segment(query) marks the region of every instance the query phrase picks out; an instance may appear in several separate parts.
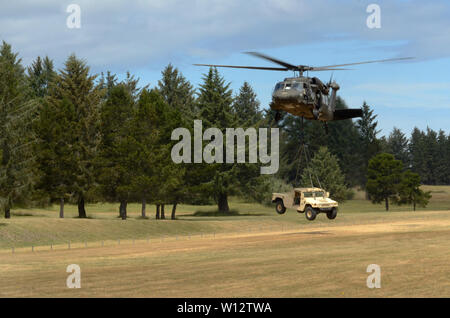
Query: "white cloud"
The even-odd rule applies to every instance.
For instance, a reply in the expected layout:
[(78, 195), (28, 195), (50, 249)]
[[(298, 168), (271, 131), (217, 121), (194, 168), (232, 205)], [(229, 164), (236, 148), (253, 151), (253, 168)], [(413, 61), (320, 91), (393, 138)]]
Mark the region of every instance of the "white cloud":
[[(365, 22), (367, 15), (365, 10), (369, 2), (361, 1), (319, 0), (315, 1), (297, 0), (192, 0), (108, 1), (104, 0), (92, 1), (84, 0), (72, 1), (32, 1), (19, 0), (0, 3), (0, 38), (12, 43), (27, 63), (38, 55), (47, 54), (61, 63), (72, 51), (87, 59), (95, 67), (108, 66), (113, 69), (148, 67), (160, 68), (170, 58), (174, 62), (182, 56), (186, 59), (205, 56), (218, 57), (249, 49), (265, 49), (289, 45), (304, 44), (320, 41), (335, 40), (339, 38), (369, 41), (401, 41), (405, 43), (393, 48), (399, 55), (412, 55), (424, 59), (450, 56), (450, 24), (449, 20), (450, 8), (449, 2), (439, 1), (433, 3), (418, 1), (378, 1), (382, 11), (382, 28), (376, 31), (367, 29)], [(66, 6), (74, 1), (82, 8), (82, 29), (68, 30), (65, 23), (68, 15), (65, 11)]]

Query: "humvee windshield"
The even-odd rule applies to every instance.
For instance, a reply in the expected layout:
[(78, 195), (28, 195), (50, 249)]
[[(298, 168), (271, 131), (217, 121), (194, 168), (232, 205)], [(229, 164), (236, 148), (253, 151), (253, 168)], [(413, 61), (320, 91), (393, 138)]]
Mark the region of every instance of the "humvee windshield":
[(316, 191), (318, 192), (305, 192), (304, 195), (305, 198), (316, 197), (324, 197), (324, 192), (320, 191)]

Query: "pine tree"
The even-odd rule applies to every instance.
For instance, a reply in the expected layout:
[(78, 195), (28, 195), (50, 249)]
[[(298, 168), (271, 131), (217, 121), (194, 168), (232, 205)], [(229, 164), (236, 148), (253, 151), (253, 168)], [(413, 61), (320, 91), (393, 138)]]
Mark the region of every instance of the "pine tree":
[[(234, 100), (232, 107), (232, 112), (234, 116), (234, 121), (236, 126), (245, 129), (254, 128), (257, 132), (259, 128), (267, 126), (262, 113), (260, 110), (260, 103), (255, 92), (248, 82), (244, 82)], [(261, 203), (265, 200), (263, 192), (265, 188), (269, 186), (270, 181), (270, 177), (266, 175), (261, 175), (260, 171), (261, 167), (261, 163), (239, 163), (233, 167), (236, 180), (235, 194)], [(246, 158), (249, 158), (250, 149), (249, 144), (246, 143), (245, 148)]]
[(162, 79), (158, 81), (158, 87), (157, 89), (167, 104), (172, 108), (180, 112), (189, 119), (193, 119), (197, 113), (193, 86), (186, 79), (178, 69), (169, 64), (162, 72)]
[(346, 188), (344, 175), (343, 175), (339, 166), (337, 157), (331, 154), (326, 147), (321, 147), (319, 150), (305, 169), (302, 175), (302, 183), (304, 187), (314, 186), (321, 187), (330, 193), (330, 197), (340, 202), (345, 201), (351, 192)]
[(363, 113), (362, 118), (357, 120), (356, 125), (360, 135), (360, 146), (358, 147), (362, 162), (360, 170), (360, 175), (359, 179), (360, 181), (360, 185), (364, 187), (366, 183), (366, 177), (369, 160), (374, 156), (380, 152), (380, 145), (377, 136), (380, 131), (377, 129), (378, 123), (376, 120), (377, 116), (373, 114), (373, 111), (368, 104), (364, 101), (362, 108)]
[(46, 99), (42, 100), (39, 109), (39, 115), (33, 126), (37, 141), (34, 145), (34, 152), (36, 156), (36, 161), (38, 173), (38, 180), (36, 186), (36, 195), (41, 197), (41, 202), (45, 197), (51, 202), (60, 202), (60, 218), (64, 218), (64, 205), (66, 200), (71, 200), (73, 193), (73, 180), (77, 177), (74, 175), (77, 163), (72, 154), (72, 147), (76, 141), (74, 126), (77, 116), (73, 105), (66, 97), (63, 100), (53, 101)]
[(392, 154), (380, 153), (370, 160), (368, 167), (366, 189), (373, 203), (380, 203), (385, 201), (386, 212), (389, 210), (389, 200), (394, 199), (398, 192), (398, 186), (401, 180), (402, 175), (403, 165), (400, 160), (396, 160)]
[[(215, 68), (210, 68), (208, 74), (204, 76), (202, 85), (200, 86), (198, 100), (199, 112), (199, 116), (202, 120), (204, 129), (212, 127), (220, 129), (225, 136), (226, 127), (234, 127), (234, 118), (232, 112), (232, 92), (229, 88), (230, 84), (226, 84), (224, 80)], [(197, 183), (204, 185), (196, 188), (203, 189), (203, 193), (212, 195), (216, 201), (218, 205), (219, 212), (229, 212), (228, 196), (236, 190), (235, 185), (236, 178), (233, 168), (234, 164), (218, 163), (213, 164), (206, 164), (196, 165), (197, 177), (201, 178)], [(204, 169), (201, 172), (197, 169)]]
[(406, 204), (413, 204), (413, 210), (416, 211), (416, 206), (418, 205), (421, 207), (426, 207), (431, 197), (431, 192), (425, 192), (420, 189), (420, 176), (416, 173), (409, 171), (405, 171), (402, 176), (400, 182), (398, 186), (398, 195), (394, 198), (394, 202), (399, 205)]
[(53, 61), (47, 56), (43, 59), (38, 56), (36, 60), (32, 62), (31, 66), (27, 68), (27, 76), (30, 88), (34, 97), (42, 98), (48, 95), (49, 88), (51, 83), (55, 77), (56, 73), (54, 69)]
[(71, 107), (73, 107), (74, 118), (66, 128), (74, 137), (67, 146), (71, 151), (66, 156), (70, 156), (68, 165), (73, 168), (69, 185), (71, 196), (77, 201), (79, 217), (86, 218), (85, 202), (95, 199), (95, 170), (94, 159), (96, 158), (100, 139), (99, 127), (100, 119), (100, 109), (104, 96), (104, 90), (95, 83), (96, 76), (89, 73), (90, 70), (84, 61), (77, 59), (75, 55), (70, 55), (65, 64), (65, 66), (56, 77), (50, 88), (49, 94), (46, 100), (52, 108), (58, 110), (64, 102)]
[(444, 185), (449, 185), (450, 183), (450, 138), (450, 134), (448, 137), (443, 130), (440, 130), (438, 134), (437, 147), (438, 147), (437, 168), (436, 174), (438, 178), (437, 183)]
[(416, 127), (412, 130), (409, 146), (409, 153), (411, 160), (411, 171), (418, 173), (421, 177), (422, 181), (425, 181), (426, 177), (425, 152), (424, 154), (425, 144), (425, 134)]
[(401, 132), (398, 128), (394, 127), (387, 140), (387, 145), (390, 153), (392, 153), (396, 159), (402, 161), (405, 167), (407, 168), (410, 166), (410, 162), (408, 150), (408, 140), (405, 135), (405, 134)]
[(260, 103), (257, 98), (256, 94), (253, 89), (248, 82), (244, 82), (240, 89), (239, 93), (234, 99), (232, 106), (233, 112), (236, 117), (236, 120), (240, 127), (250, 127), (260, 123), (263, 117), (259, 108), (260, 107)]
[(427, 127), (427, 132), (425, 138), (425, 142), (423, 152), (424, 150), (426, 157), (427, 179), (423, 181), (427, 184), (436, 185), (440, 177), (438, 173), (439, 160), (436, 158), (440, 158), (441, 155), (439, 149), (437, 132)]
[(103, 196), (107, 201), (120, 203), (119, 214), (122, 219), (127, 219), (127, 204), (133, 197), (133, 192), (132, 183), (135, 176), (136, 169), (132, 160), (130, 160), (137, 147), (130, 133), (133, 122), (132, 122), (135, 106), (131, 93), (125, 84), (118, 84), (110, 89), (109, 97), (103, 105), (101, 109), (101, 123), (100, 127), (101, 137), (97, 162), (99, 173), (98, 178)]
[(106, 75), (103, 73), (100, 74), (99, 87), (105, 91), (105, 95), (104, 96), (105, 100), (109, 97), (111, 89), (117, 85), (118, 81), (117, 76), (109, 71), (107, 71)]
[(31, 128), (31, 124), (36, 108), (36, 103), (31, 98), (24, 71), (17, 53), (13, 53), (10, 45), (3, 42), (0, 48), (0, 206), (4, 211), (5, 218), (9, 218), (11, 209), (14, 205), (21, 204), (25, 204), (31, 201), (31, 196), (35, 180), (34, 159), (32, 148), (34, 141), (34, 136)]

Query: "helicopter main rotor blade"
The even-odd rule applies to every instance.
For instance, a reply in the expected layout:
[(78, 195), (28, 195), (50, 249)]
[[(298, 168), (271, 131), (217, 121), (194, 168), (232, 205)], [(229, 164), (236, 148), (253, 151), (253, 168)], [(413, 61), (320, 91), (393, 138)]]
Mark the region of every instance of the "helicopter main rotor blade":
[(249, 69), (261, 70), (280, 71), (287, 71), (290, 69), (286, 68), (281, 68), (267, 67), (263, 67), (245, 66), (241, 66), (223, 65), (219, 65), (201, 64), (194, 64), (192, 65), (198, 66), (217, 67), (230, 68)]
[(337, 70), (335, 71), (346, 70), (352, 70), (354, 69), (342, 68), (323, 68), (315, 69), (317, 68), (313, 68), (306, 71), (333, 71)]
[(264, 59), (265, 59), (274, 63), (282, 66), (289, 70), (299, 71), (297, 70), (299, 70), (298, 66), (293, 65), (280, 60), (274, 58), (257, 52), (244, 52), (247, 54)]
[(311, 71), (319, 71), (324, 69), (328, 69), (338, 67), (348, 66), (355, 65), (365, 64), (374, 63), (378, 63), (403, 60), (413, 59), (413, 57), (405, 57), (403, 58), (395, 58), (379, 60), (366, 61), (354, 63), (341, 64), (337, 65), (333, 65), (316, 67), (312, 67)]

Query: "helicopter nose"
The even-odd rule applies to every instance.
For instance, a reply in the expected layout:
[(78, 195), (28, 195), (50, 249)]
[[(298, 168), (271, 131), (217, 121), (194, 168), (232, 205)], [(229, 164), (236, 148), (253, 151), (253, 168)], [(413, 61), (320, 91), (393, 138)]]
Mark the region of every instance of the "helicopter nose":
[(291, 100), (297, 96), (299, 94), (291, 90), (281, 90), (276, 92), (275, 92), (273, 96), (274, 98), (279, 100), (282, 101), (287, 101)]

